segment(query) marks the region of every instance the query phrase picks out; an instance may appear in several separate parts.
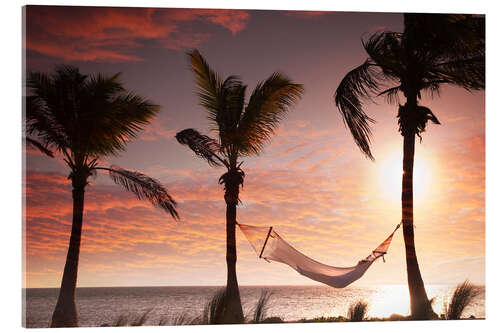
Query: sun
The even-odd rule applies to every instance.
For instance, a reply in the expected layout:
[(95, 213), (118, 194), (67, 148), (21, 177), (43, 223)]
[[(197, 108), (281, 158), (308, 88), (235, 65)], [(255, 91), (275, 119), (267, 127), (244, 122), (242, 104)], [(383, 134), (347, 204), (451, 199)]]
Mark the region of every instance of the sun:
[[(403, 171), (402, 164), (402, 153), (394, 152), (389, 154), (384, 158), (380, 159), (378, 170), (380, 191), (385, 197), (391, 201), (401, 201), (402, 181), (402, 175)], [(430, 161), (424, 156), (415, 156), (413, 179), (413, 183), (414, 201), (422, 200), (426, 195), (431, 185), (432, 177)]]

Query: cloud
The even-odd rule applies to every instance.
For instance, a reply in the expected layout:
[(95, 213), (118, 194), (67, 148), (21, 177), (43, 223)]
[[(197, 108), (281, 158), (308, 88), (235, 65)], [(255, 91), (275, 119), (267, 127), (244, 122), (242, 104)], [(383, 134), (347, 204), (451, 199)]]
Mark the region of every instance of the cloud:
[(449, 117), (445, 116), (443, 120), (443, 122), (449, 123), (453, 123), (462, 121), (470, 119), (470, 117), (464, 116), (451, 116)]
[(330, 14), (332, 14), (332, 12), (326, 11), (297, 11), (289, 10), (291, 11), (287, 11), (283, 14), (286, 16), (294, 17), (304, 19), (313, 19)]
[(219, 9), (197, 9), (199, 15), (203, 16), (211, 22), (222, 26), (231, 31), (234, 36), (240, 31), (244, 30), (250, 15), (247, 12), (239, 10)]
[[(189, 261), (189, 270), (195, 270), (200, 265), (209, 271), (211, 262), (220, 261), (223, 269), (225, 245), (225, 207), (222, 188), (217, 183), (217, 169), (206, 173), (196, 174), (168, 184), (169, 189), (178, 201), (183, 222), (175, 224), (166, 214), (152, 208), (149, 203), (140, 201), (117, 186), (92, 185), (87, 188), (86, 194), (82, 251), (82, 270), (87, 274), (99, 267), (102, 273), (115, 270), (117, 258), (126, 258), (128, 264), (118, 269), (130, 268), (129, 273), (138, 267), (156, 267), (165, 265), (171, 269)], [(314, 255), (321, 249), (343, 253), (347, 247), (342, 249), (343, 240), (333, 246), (317, 239), (328, 240), (333, 231), (337, 232), (356, 227), (357, 223), (347, 224), (330, 215), (331, 203), (351, 195), (348, 191), (342, 192), (329, 181), (318, 175), (303, 176), (304, 182), (297, 182), (297, 174), (290, 170), (270, 170), (249, 168), (246, 185), (240, 194), (244, 204), (239, 208), (239, 216), (243, 222), (264, 225), (277, 225), (295, 245)], [(51, 173), (28, 172), (26, 182), (26, 238), (29, 272), (45, 271), (47, 275), (55, 274), (63, 264), (71, 227), (72, 207), (70, 183), (63, 174)], [(245, 261), (255, 257), (249, 246), (240, 239), (241, 255)], [(28, 284), (51, 280), (31, 273), (28, 277)], [(358, 254), (367, 250), (360, 245)], [(46, 266), (40, 267), (39, 262), (46, 262)], [(327, 253), (318, 258), (326, 259)]]
[(299, 144), (297, 144), (284, 150), (276, 155), (276, 157), (281, 157), (289, 154), (304, 147), (311, 145), (311, 142), (303, 142)]
[[(117, 185), (94, 181), (86, 190), (84, 224), (79, 285), (129, 285), (222, 284), (225, 280), (225, 208), (223, 187), (216, 182), (222, 170), (208, 167), (200, 169), (169, 169), (161, 165), (152, 165), (146, 173), (167, 181), (166, 186), (177, 201), (182, 221), (175, 224), (168, 215), (152, 207), (148, 202), (140, 201)], [(398, 200), (392, 203), (381, 197), (379, 184), (369, 182), (374, 163), (352, 163), (351, 154), (359, 161), (356, 150), (325, 144), (325, 134), (311, 131), (301, 141), (295, 139), (295, 128), (287, 128), (281, 142), (271, 148), (271, 157), (260, 156), (257, 163), (244, 164), (245, 183), (240, 193), (242, 203), (238, 208), (238, 222), (262, 226), (273, 225), (279, 234), (295, 247), (316, 260), (338, 266), (350, 266), (363, 257), (390, 233), (400, 218), (400, 204)], [(429, 283), (439, 283), (467, 277), (470, 269), (480, 270), (485, 268), (481, 261), (468, 265), (476, 258), (484, 258), (484, 135), (474, 135), (458, 140), (449, 140), (436, 158), (438, 167), (432, 194), (415, 202), (416, 240), (424, 280)], [(26, 181), (26, 206), (27, 282), (30, 286), (57, 286), (64, 264), (72, 217), (71, 185), (65, 174), (28, 171)], [(277, 283), (310, 283), (292, 270), (278, 264), (262, 265), (242, 234), (238, 232), (238, 273), (241, 284)], [(404, 283), (405, 262), (402, 235), (398, 232), (388, 255), (389, 265), (376, 264), (362, 282)], [(282, 160), (270, 165), (274, 153), (289, 151)], [(439, 274), (445, 266), (450, 266), (449, 274)], [(163, 130), (153, 129), (152, 134), (162, 136)], [(481, 273), (470, 277), (481, 282)], [(293, 168), (287, 166), (290, 160), (295, 161)], [(436, 265), (458, 261), (449, 265)]]
[(188, 31), (184, 27), (185, 23), (200, 22), (220, 26), (228, 30), (234, 35), (245, 28), (251, 15), (244, 10), (181, 9), (106, 7), (28, 6), (26, 18), (26, 50), (68, 61), (136, 62), (144, 59), (137, 53), (145, 41), (156, 41), (160, 46), (175, 50), (195, 47), (211, 37), (209, 33)]
[(380, 32), (389, 30), (387, 26), (379, 25), (375, 25), (377, 26), (373, 26), (370, 30), (370, 32)]
[(287, 167), (292, 167), (297, 165), (303, 162), (307, 162), (310, 161), (311, 157), (319, 153), (324, 152), (329, 148), (326, 147), (322, 147), (313, 150), (291, 161), (286, 164)]
[(159, 121), (154, 121), (144, 128), (140, 135), (140, 139), (146, 141), (153, 141), (163, 139), (169, 140), (174, 138), (176, 133), (181, 129), (169, 129)]
[(315, 172), (319, 170), (322, 167), (326, 165), (333, 160), (344, 154), (344, 152), (340, 152), (332, 154), (331, 155), (323, 159), (309, 167), (307, 171), (310, 172)]

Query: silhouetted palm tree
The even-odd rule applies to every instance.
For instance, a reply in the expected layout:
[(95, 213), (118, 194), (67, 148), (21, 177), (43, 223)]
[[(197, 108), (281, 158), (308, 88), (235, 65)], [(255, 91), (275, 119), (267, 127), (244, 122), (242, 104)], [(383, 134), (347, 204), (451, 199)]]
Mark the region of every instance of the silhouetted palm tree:
[(366, 156), (373, 160), (370, 148), (370, 124), (374, 121), (362, 109), (364, 100), (369, 100), (375, 96), (385, 96), (389, 103), (399, 102), (399, 94), (403, 93), (407, 103), (399, 106), (398, 115), (399, 130), (404, 139), (402, 189), (402, 214), (408, 281), (411, 303), (411, 313), (414, 318), (427, 318), (434, 315), (427, 297), (417, 260), (414, 241), (413, 220), (413, 171), (415, 136), (420, 136), (425, 129), (428, 121), (439, 124), (437, 117), (427, 108), (418, 104), (421, 97), (421, 92), (426, 91), (432, 96), (437, 95), (442, 84), (451, 84), (470, 90), (484, 89), (484, 17), (465, 15), (405, 14), (405, 29), (403, 33), (395, 32), (377, 32), (362, 43), (368, 56), (364, 63), (349, 72), (340, 83), (335, 93), (335, 102), (343, 117), (344, 122), (349, 128), (356, 143)]
[(68, 178), (72, 181), (73, 213), (72, 227), (68, 252), (58, 299), (51, 323), (52, 327), (78, 326), (78, 318), (75, 301), (75, 297), (84, 205), (84, 192), (90, 176), (95, 175), (98, 170), (107, 171), (113, 181), (133, 193), (140, 199), (147, 199), (155, 206), (170, 213), (177, 220), (176, 203), (166, 190), (158, 181), (138, 172), (126, 170), (117, 166), (103, 167), (99, 166), (99, 158), (123, 151), (127, 142), (135, 136), (154, 116), (159, 110), (158, 106), (141, 97), (125, 90), (119, 80), (119, 74), (108, 77), (100, 75), (94, 76), (82, 75), (76, 67), (60, 66), (51, 74), (30, 71), (27, 78), (27, 86), (30, 95), (26, 97), (26, 117), (25, 122), (27, 138), (26, 143), (39, 149), (48, 156), (53, 156), (53, 150), (59, 151), (70, 170)]
[(208, 112), (208, 117), (218, 135), (218, 139), (213, 139), (193, 129), (186, 129), (175, 135), (179, 143), (187, 145), (199, 156), (203, 158), (212, 166), (224, 166), (228, 170), (219, 178), (219, 183), (224, 185), (225, 193), (224, 198), (227, 206), (226, 217), (227, 250), (226, 254), (227, 270), (227, 291), (229, 313), (225, 317), (225, 321), (231, 323), (242, 322), (243, 316), (236, 275), (236, 242), (235, 237), (236, 215), (236, 208), (239, 201), (239, 187), (243, 185), (245, 175), (241, 167), (241, 157), (256, 155), (262, 151), (265, 144), (270, 138), (282, 117), (298, 100), (301, 96), (303, 91), (302, 85), (293, 83), (290, 79), (280, 73), (274, 73), (265, 81), (258, 84), (252, 93), (246, 106), (245, 99), (246, 86), (235, 76), (230, 76), (223, 80), (217, 73), (212, 70), (198, 51), (195, 50), (188, 55), (198, 88), (198, 96), (201, 104)]

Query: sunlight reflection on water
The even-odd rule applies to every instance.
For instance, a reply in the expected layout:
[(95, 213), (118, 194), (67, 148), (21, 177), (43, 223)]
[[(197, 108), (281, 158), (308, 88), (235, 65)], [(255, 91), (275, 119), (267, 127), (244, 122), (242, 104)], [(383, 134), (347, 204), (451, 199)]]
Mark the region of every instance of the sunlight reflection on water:
[[(371, 294), (368, 298), (369, 304), (371, 304), (369, 312), (371, 316), (378, 317), (385, 317), (389, 316), (393, 313), (405, 314), (409, 314), (409, 295), (407, 286), (403, 285), (385, 285), (376, 287), (377, 291)], [(443, 312), (443, 307), (444, 303), (450, 300), (455, 286), (441, 285), (428, 285), (426, 288), (429, 299), (436, 297), (433, 303), (433, 308), (435, 312), (439, 314)], [(465, 310), (463, 316), (468, 318), (471, 314), (477, 317), (485, 317), (484, 304), (484, 287), (481, 287), (481, 293), (468, 309)]]

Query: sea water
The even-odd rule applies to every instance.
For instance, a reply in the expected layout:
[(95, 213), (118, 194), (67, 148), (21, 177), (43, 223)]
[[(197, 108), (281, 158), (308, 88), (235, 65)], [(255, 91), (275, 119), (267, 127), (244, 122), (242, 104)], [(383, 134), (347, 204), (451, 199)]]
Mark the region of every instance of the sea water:
[[(349, 287), (342, 289), (337, 289), (326, 286), (240, 286), (241, 299), (245, 315), (251, 317), (255, 306), (263, 290), (272, 292), (268, 305), (266, 317), (276, 316), (288, 321), (334, 316), (346, 316), (349, 305), (359, 300), (365, 301), (369, 304), (368, 317), (387, 317), (395, 313), (405, 315), (409, 314), (409, 302), (408, 287), (404, 285), (384, 285), (368, 287)], [(114, 323), (121, 315), (130, 316), (137, 316), (149, 311), (145, 325), (157, 325), (161, 321), (169, 323), (182, 314), (192, 317), (199, 316), (208, 301), (221, 287), (184, 286), (180, 287), (115, 287), (77, 288), (77, 305), (80, 326), (100, 326)], [(58, 288), (30, 288), (22, 291), (25, 298), (25, 318), (27, 327), (48, 327), (57, 300)], [(443, 285), (426, 285), (429, 299), (436, 296), (433, 306), (436, 313), (442, 313), (443, 305), (450, 299), (455, 286)], [(472, 316), (479, 318), (485, 318), (485, 288), (480, 286), (480, 294), (463, 314), (466, 319)]]

